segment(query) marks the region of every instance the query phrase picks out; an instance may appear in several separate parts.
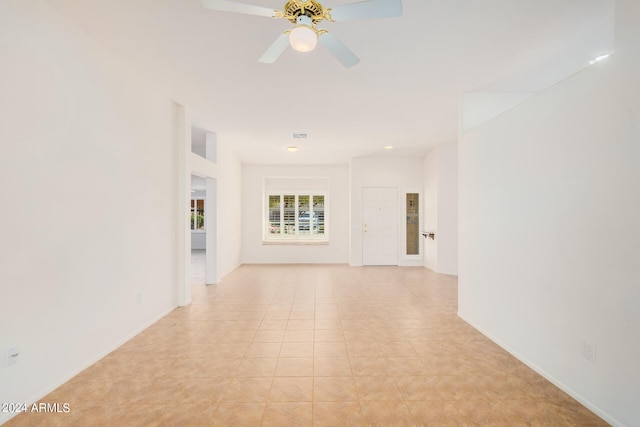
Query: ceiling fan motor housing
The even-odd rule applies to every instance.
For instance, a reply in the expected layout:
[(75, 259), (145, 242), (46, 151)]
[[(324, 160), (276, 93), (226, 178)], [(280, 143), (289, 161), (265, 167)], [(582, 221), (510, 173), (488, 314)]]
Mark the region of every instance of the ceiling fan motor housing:
[(285, 18), (294, 24), (298, 23), (298, 17), (303, 15), (309, 17), (312, 21), (314, 25), (327, 18), (327, 14), (328, 10), (325, 10), (321, 4), (314, 0), (290, 0), (285, 4), (283, 12)]

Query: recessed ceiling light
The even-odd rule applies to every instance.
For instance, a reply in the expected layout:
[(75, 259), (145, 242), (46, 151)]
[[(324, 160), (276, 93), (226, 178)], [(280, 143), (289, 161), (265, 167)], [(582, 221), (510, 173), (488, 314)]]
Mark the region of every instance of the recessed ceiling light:
[(393, 148), (393, 146), (389, 145), (388, 145), (383, 148), (386, 150), (392, 150)]
[(592, 65), (603, 60), (608, 58), (611, 55), (609, 54), (604, 54), (606, 55), (601, 55), (597, 57), (596, 57), (589, 62), (590, 65)]
[(298, 150), (298, 147), (296, 146), (288, 146), (287, 149), (289, 152), (294, 152)]

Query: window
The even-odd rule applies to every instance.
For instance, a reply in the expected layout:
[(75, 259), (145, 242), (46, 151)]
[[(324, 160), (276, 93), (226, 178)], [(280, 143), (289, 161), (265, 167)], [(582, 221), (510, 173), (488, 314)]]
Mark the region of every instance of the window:
[(205, 231), (204, 212), (204, 199), (191, 199), (191, 231)]
[(420, 234), (419, 225), (419, 193), (406, 193), (406, 255), (419, 255), (419, 238)]
[(267, 198), (267, 212), (265, 236), (267, 240), (328, 240), (325, 213), (326, 195), (316, 193), (305, 193), (287, 192), (285, 193), (268, 193)]

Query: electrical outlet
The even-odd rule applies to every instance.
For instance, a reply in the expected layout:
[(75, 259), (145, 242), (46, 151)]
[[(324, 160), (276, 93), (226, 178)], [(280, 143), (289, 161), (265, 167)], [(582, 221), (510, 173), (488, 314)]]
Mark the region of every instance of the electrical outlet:
[(19, 356), (20, 356), (20, 352), (18, 347), (12, 347), (7, 350), (7, 366), (10, 366), (18, 362)]
[(583, 345), (583, 354), (585, 358), (586, 359), (592, 362), (596, 362), (596, 346), (593, 344), (589, 344), (591, 343), (584, 342)]
[(140, 291), (138, 294), (137, 292), (136, 301), (137, 299), (137, 304), (142, 304), (143, 302), (143, 295)]

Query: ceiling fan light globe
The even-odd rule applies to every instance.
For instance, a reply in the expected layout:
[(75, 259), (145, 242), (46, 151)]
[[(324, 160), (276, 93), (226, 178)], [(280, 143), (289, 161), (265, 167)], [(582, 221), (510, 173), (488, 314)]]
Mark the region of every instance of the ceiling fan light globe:
[(315, 31), (310, 27), (306, 25), (299, 25), (291, 31), (289, 35), (289, 41), (292, 48), (297, 51), (302, 52), (309, 52), (315, 49), (317, 42), (317, 36)]

